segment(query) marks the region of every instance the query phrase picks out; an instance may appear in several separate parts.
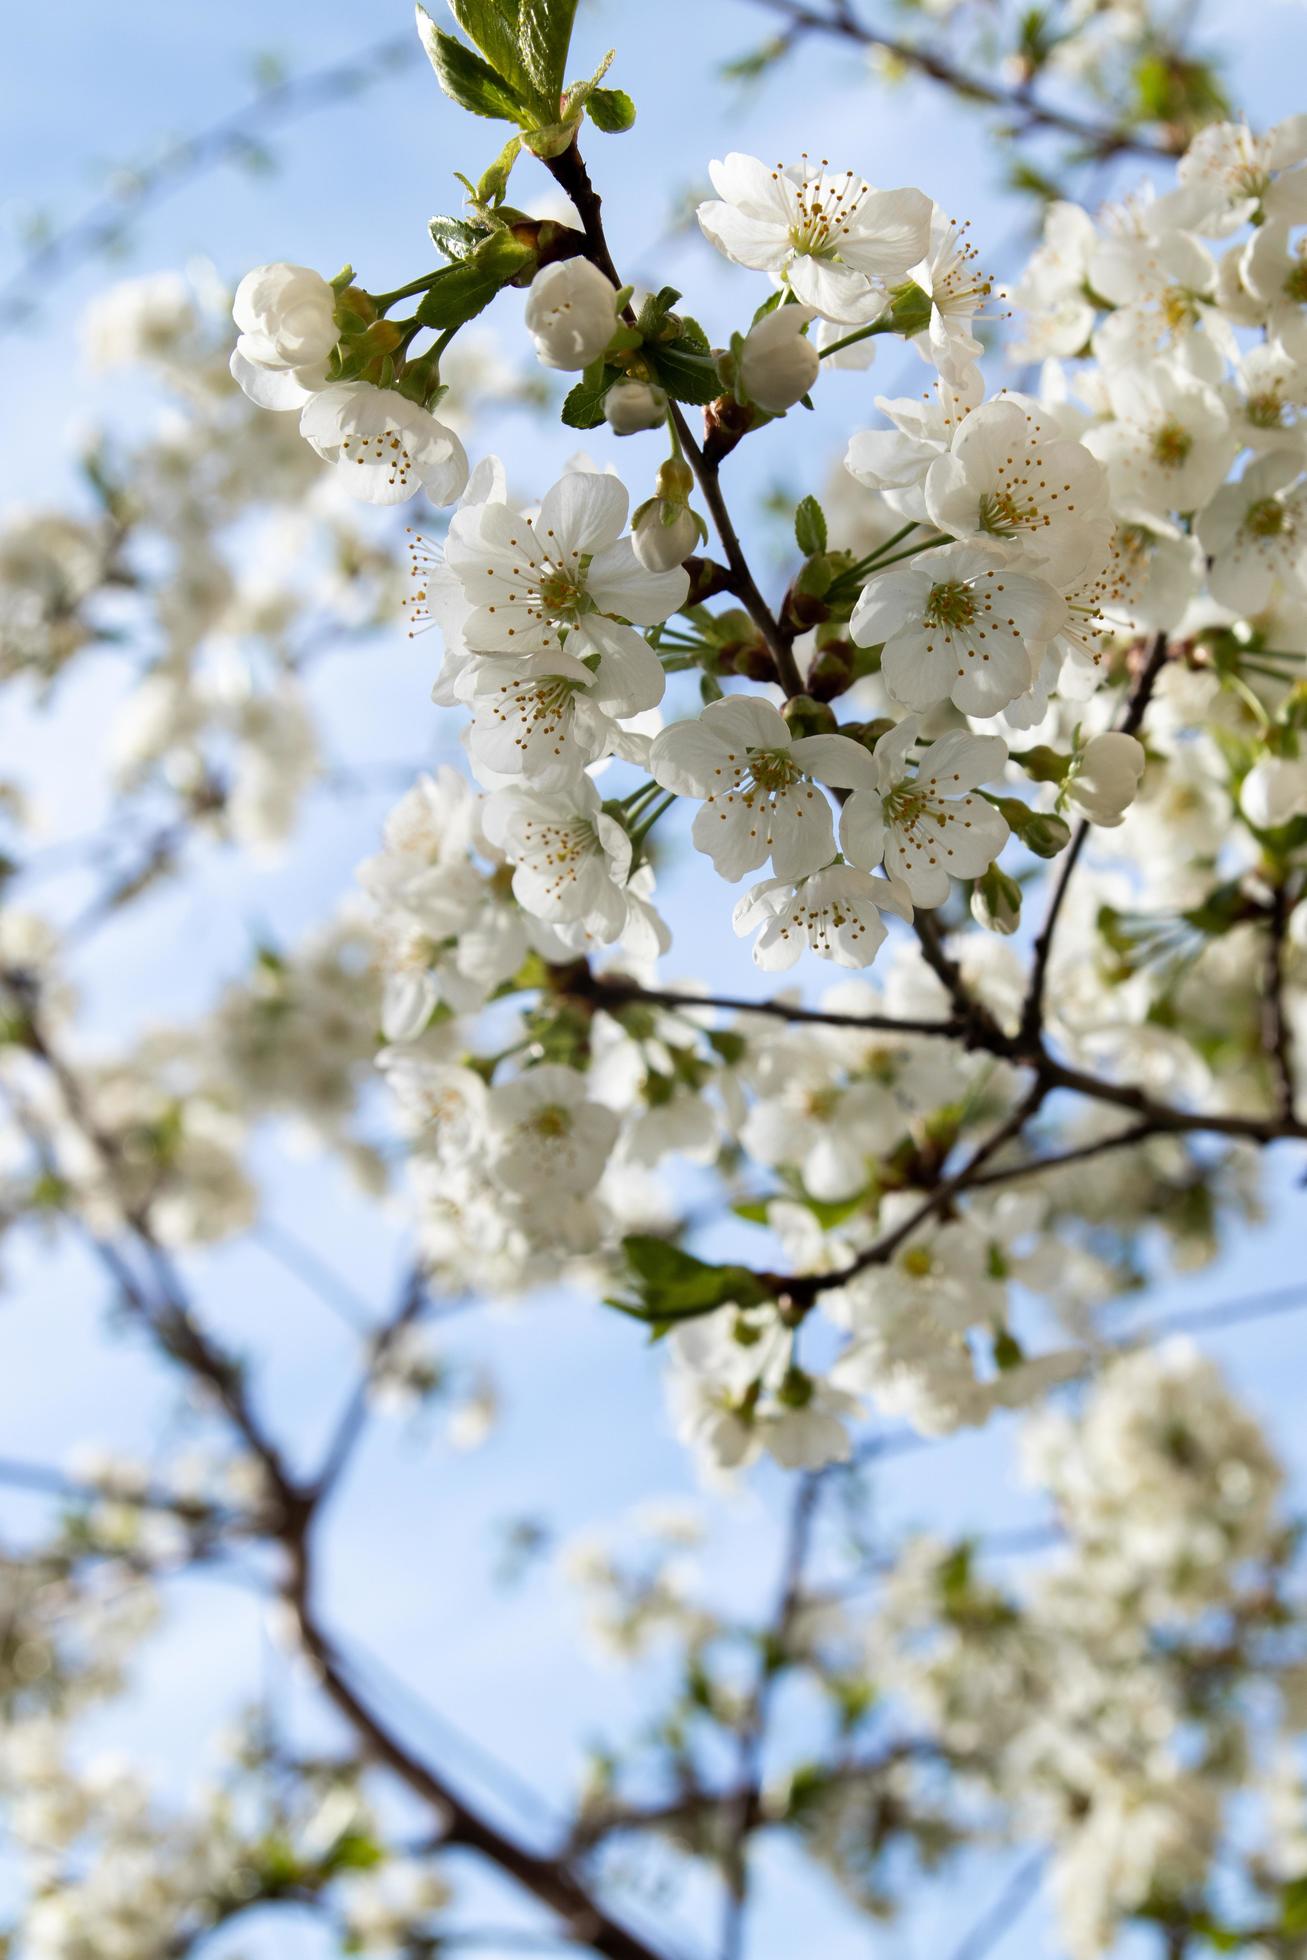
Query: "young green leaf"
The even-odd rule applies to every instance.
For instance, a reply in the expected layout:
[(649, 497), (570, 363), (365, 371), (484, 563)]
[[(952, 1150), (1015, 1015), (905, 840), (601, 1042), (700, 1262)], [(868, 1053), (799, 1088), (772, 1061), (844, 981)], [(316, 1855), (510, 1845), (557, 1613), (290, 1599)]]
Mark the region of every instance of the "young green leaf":
[(696, 321), (687, 316), (683, 318), (680, 335), (672, 342), (646, 346), (646, 351), (658, 381), (674, 398), (693, 404), (702, 405), (715, 399), (721, 392), (721, 383), (707, 336)]
[(564, 401), (561, 413), (563, 424), (584, 430), (595, 427), (604, 421), (604, 399), (608, 389), (619, 376), (620, 370), (610, 367), (600, 361), (585, 370), (580, 381), (571, 389)]
[(636, 109), (632, 98), (624, 90), (597, 88), (589, 96), (586, 106), (590, 119), (599, 130), (605, 133), (621, 133), (631, 128), (636, 118)]
[(457, 23), (480, 50), (492, 67), (514, 87), (515, 92), (525, 98), (530, 94), (530, 78), (523, 63), (521, 50), (520, 7), (517, 0), (450, 0), (450, 8)]
[(438, 273), (416, 308), (416, 315), (424, 325), (440, 329), (461, 325), (479, 314), (505, 285), (533, 259), (532, 249), (504, 230), (492, 234), (469, 256)]
[(516, 122), (524, 117), (526, 106), (514, 88), (474, 50), (452, 35), (437, 27), (419, 3), (417, 10), (419, 34), (443, 91), (458, 105), (479, 116)]
[(557, 115), (559, 100), (563, 92), (567, 59), (578, 0), (519, 0), (519, 43), (526, 68), (535, 89), (543, 99), (550, 115)]
[(815, 496), (808, 494), (800, 501), (795, 512), (795, 535), (798, 548), (807, 557), (826, 552), (828, 539), (827, 524), (823, 511)]

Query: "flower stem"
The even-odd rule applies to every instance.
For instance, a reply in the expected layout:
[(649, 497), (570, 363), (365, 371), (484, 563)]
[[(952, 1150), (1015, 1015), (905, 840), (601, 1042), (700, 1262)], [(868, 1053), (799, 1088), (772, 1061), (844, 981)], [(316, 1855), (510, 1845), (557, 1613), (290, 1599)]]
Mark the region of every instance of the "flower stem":
[(818, 350), (820, 358), (824, 358), (870, 337), (895, 330), (891, 312), (887, 312), (875, 321), (853, 331), (837, 340), (822, 347)]

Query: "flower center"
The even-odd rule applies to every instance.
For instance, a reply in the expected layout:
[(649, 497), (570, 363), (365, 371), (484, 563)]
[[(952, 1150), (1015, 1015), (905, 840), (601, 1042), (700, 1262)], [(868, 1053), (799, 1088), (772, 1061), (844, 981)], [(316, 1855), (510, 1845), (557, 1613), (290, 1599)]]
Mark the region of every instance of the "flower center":
[(1284, 281), (1283, 290), (1287, 298), (1298, 304), (1307, 304), (1307, 262), (1300, 259), (1299, 263), (1291, 269)]
[(571, 1127), (571, 1113), (564, 1105), (550, 1104), (539, 1109), (532, 1118), (529, 1127), (534, 1134), (545, 1140), (556, 1140), (569, 1134)]
[(796, 192), (798, 216), (788, 235), (797, 254), (828, 260), (838, 259), (840, 242), (850, 229), (869, 187), (850, 169), (842, 177), (831, 178), (826, 175), (827, 160), (823, 159), (819, 171), (809, 174), (807, 154), (802, 158), (804, 177)]
[(1188, 290), (1181, 287), (1169, 287), (1163, 293), (1161, 299), (1161, 312), (1167, 327), (1173, 332), (1196, 322), (1199, 316), (1194, 298)]
[(1283, 504), (1273, 497), (1258, 500), (1248, 507), (1244, 520), (1244, 529), (1254, 536), (1261, 538), (1271, 538), (1282, 534), (1286, 527), (1286, 513)]
[(748, 754), (749, 771), (754, 785), (769, 795), (786, 788), (799, 779), (801, 773), (786, 750), (749, 749)]
[(1155, 461), (1164, 468), (1178, 468), (1187, 460), (1194, 446), (1194, 437), (1177, 422), (1165, 422), (1155, 432), (1152, 439), (1152, 453)]
[(528, 820), (523, 829), (524, 856), (531, 861), (532, 868), (545, 882), (547, 895), (555, 900), (569, 885), (577, 883), (579, 868), (601, 849), (592, 824), (583, 818), (567, 823)]
[(343, 436), (340, 446), (341, 461), (351, 462), (361, 467), (386, 468), (388, 485), (407, 484), (413, 468), (412, 459), (399, 433), (394, 428), (386, 428), (372, 435), (364, 435), (356, 432)]
[(1033, 503), (1022, 503), (1011, 488), (1004, 488), (981, 496), (979, 508), (979, 529), (998, 538), (1013, 538), (1038, 518), (1038, 511)]
[(1268, 430), (1282, 427), (1284, 423), (1284, 405), (1275, 390), (1267, 390), (1249, 397), (1246, 406), (1247, 419), (1256, 428)]
[(961, 582), (946, 582), (932, 586), (925, 609), (924, 616), (926, 625), (957, 630), (968, 628), (974, 623), (978, 610), (977, 602), (973, 593)]

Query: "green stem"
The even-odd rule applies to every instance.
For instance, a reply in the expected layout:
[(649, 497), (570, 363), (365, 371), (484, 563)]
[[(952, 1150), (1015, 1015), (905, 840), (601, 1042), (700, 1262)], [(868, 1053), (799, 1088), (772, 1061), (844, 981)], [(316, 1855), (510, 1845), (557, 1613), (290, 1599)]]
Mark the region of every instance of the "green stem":
[[(886, 558), (879, 559), (870, 569), (875, 572), (879, 572), (905, 559), (912, 558), (923, 552), (956, 541), (949, 536), (939, 536), (911, 546)], [(842, 575), (831, 588), (832, 592), (842, 585), (861, 576), (856, 569)]]
[(846, 578), (860, 575), (874, 567), (885, 553), (908, 537), (912, 531), (919, 527), (917, 520), (911, 520), (894, 533), (871, 552), (841, 575)]
[(874, 322), (853, 331), (839, 339), (820, 348), (819, 357), (824, 359), (828, 356), (873, 336), (894, 331), (896, 326), (889, 311)]
[(643, 845), (646, 837), (661, 817), (677, 799), (675, 792), (667, 792), (661, 801), (655, 804), (639, 825), (629, 833), (632, 847), (633, 861)]
[(446, 268), (442, 267), (437, 271), (422, 277), (383, 295), (373, 295), (373, 300), (381, 314), (385, 314), (391, 306), (400, 300), (429, 290)]

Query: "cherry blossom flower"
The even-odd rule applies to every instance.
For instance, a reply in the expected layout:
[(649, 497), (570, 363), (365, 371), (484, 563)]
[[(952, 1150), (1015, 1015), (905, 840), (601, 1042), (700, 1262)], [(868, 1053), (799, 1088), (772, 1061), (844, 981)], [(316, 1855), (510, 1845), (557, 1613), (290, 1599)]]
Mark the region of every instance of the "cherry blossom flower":
[(990, 803), (969, 793), (1001, 772), (1008, 754), (1001, 738), (955, 731), (930, 744), (919, 757), (916, 776), (908, 774), (907, 759), (919, 733), (919, 717), (908, 716), (875, 749), (876, 787), (856, 791), (843, 808), (840, 830), (841, 845), (850, 862), (870, 871), (883, 860), (890, 877), (904, 888), (915, 906), (937, 907), (948, 895), (949, 877), (974, 878), (1000, 854), (1009, 834), (1007, 821)]
[(551, 923), (581, 924), (603, 942), (617, 938), (626, 924), (628, 903), (624, 888), (631, 866), (631, 843), (623, 827), (602, 809), (599, 795), (589, 778), (583, 778), (550, 794), (513, 789), (496, 792), (487, 803), (483, 820), (486, 835), (514, 865), (513, 891), (528, 912)]
[(1094, 547), (1093, 521), (1105, 512), (1107, 485), (1103, 469), (1083, 444), (1051, 434), (1035, 405), (1010, 397), (990, 402), (968, 414), (954, 433), (949, 452), (933, 461), (926, 476), (925, 501), (931, 522), (954, 537), (997, 541), (1026, 562), (1025, 567), (1059, 583), (1080, 574)]
[(320, 457), (336, 466), (339, 479), (352, 497), (380, 505), (404, 502), (422, 488), (436, 504), (453, 503), (468, 483), (468, 462), (461, 442), (455, 433), (420, 406), (391, 390), (356, 381), (331, 385), (312, 395), (301, 412), (300, 431)]
[(992, 281), (974, 269), (978, 252), (967, 240), (967, 226), (958, 226), (936, 206), (932, 212), (929, 248), (919, 264), (912, 269), (911, 278), (930, 297), (930, 319), (923, 338), (926, 355), (946, 380), (959, 385), (984, 350), (969, 325), (992, 291)]
[(697, 217), (708, 240), (733, 262), (768, 273), (775, 285), (831, 320), (855, 322), (871, 318), (885, 300), (887, 284), (905, 278), (928, 250), (932, 208), (930, 200), (918, 190), (875, 191), (852, 171), (832, 175), (827, 165), (811, 166), (806, 157), (797, 165), (769, 168), (757, 159), (735, 151), (708, 166), (719, 199), (699, 205)]
[(488, 1164), (491, 1175), (507, 1192), (531, 1197), (586, 1192), (597, 1184), (618, 1137), (619, 1119), (614, 1111), (588, 1098), (585, 1074), (563, 1065), (545, 1063), (491, 1089), (486, 1101)]
[(524, 321), (542, 365), (561, 370), (582, 370), (602, 355), (617, 328), (616, 289), (604, 273), (587, 259), (575, 256), (542, 268), (532, 282), (524, 314)]
[(753, 324), (745, 338), (739, 361), (739, 380), (747, 397), (770, 414), (781, 415), (802, 399), (815, 383), (821, 368), (821, 357), (816, 345), (806, 336), (805, 328), (816, 315), (816, 308), (806, 305), (781, 305)]
[(827, 865), (835, 855), (832, 808), (815, 783), (848, 789), (872, 781), (873, 767), (867, 752), (849, 737), (833, 734), (794, 738), (782, 715), (767, 702), (740, 696), (713, 703), (695, 720), (678, 723), (654, 737), (649, 766), (658, 783), (678, 794), (704, 798), (691, 830), (695, 847), (709, 855), (719, 875), (734, 882), (771, 858), (777, 877), (793, 880)]
[(841, 966), (855, 968), (870, 965), (886, 937), (883, 910), (905, 919), (911, 916), (911, 906), (902, 887), (849, 864), (837, 863), (796, 882), (776, 877), (757, 884), (736, 904), (732, 924), (739, 937), (761, 928), (753, 949), (754, 963), (767, 972), (789, 969), (806, 949)]
[(621, 536), (629, 504), (628, 492), (616, 478), (584, 469), (567, 473), (546, 495), (534, 520), (505, 503), (492, 500), (458, 512), (451, 522), (444, 558), (460, 580), (471, 609), (461, 629), (467, 645), (477, 653), (520, 656), (557, 651), (568, 638), (570, 653), (626, 654), (637, 659), (636, 646), (648, 650), (630, 627), (658, 624), (685, 602), (690, 580), (682, 568), (652, 573), (639, 562), (629, 538)]
[(1056, 589), (1044, 579), (1018, 570), (993, 550), (955, 542), (871, 578), (860, 595), (850, 623), (851, 638), (861, 646), (882, 645), (882, 674), (893, 698), (911, 708), (924, 709), (947, 697), (964, 713), (988, 716), (1026, 693), (1043, 652), (1067, 619), (1067, 607)]
[(310, 268), (276, 262), (256, 268), (241, 280), (233, 301), (233, 315), (240, 334), (231, 358), (231, 373), (247, 395), (261, 407), (282, 410), (300, 408), (326, 384), (326, 363), (340, 338), (334, 315), (337, 294), (329, 283)]
[(1245, 615), (1256, 615), (1267, 607), (1277, 582), (1307, 598), (1307, 482), (1304, 478), (1300, 452), (1282, 449), (1249, 464), (1238, 482), (1218, 488), (1198, 519), (1198, 539), (1211, 557), (1210, 586), (1214, 598)]
[(1092, 823), (1104, 827), (1115, 827), (1121, 823), (1138, 790), (1146, 762), (1144, 747), (1134, 736), (1122, 732), (1110, 731), (1091, 738), (1077, 754), (1066, 782), (1066, 793)]

